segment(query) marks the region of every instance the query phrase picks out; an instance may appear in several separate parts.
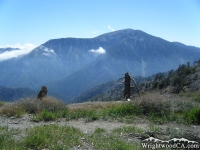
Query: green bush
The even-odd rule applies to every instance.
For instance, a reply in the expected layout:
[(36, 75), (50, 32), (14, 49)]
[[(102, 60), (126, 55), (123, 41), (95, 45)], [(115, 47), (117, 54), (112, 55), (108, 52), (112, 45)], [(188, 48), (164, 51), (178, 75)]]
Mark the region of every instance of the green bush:
[(25, 147), (27, 147), (33, 149), (39, 149), (43, 147), (45, 144), (46, 146), (46, 140), (43, 134), (35, 134), (31, 136), (28, 136), (25, 141)]
[(107, 115), (115, 118), (116, 117), (120, 117), (129, 116), (133, 115), (140, 114), (141, 111), (139, 107), (137, 107), (134, 103), (130, 102), (128, 103), (122, 103), (124, 104), (114, 106), (111, 108), (104, 110), (105, 112), (102, 113), (105, 115)]
[(41, 117), (42, 117), (44, 121), (48, 121), (55, 120), (55, 116), (54, 113), (51, 112), (47, 110), (45, 110), (41, 113)]
[(49, 110), (43, 110), (42, 112), (38, 113), (31, 118), (32, 121), (38, 122), (43, 120), (45, 121), (49, 121), (56, 120), (58, 118), (67, 117), (68, 113), (68, 109), (66, 107), (65, 109), (59, 110), (53, 112)]
[(184, 113), (184, 119), (189, 123), (200, 124), (200, 108), (198, 107), (199, 108), (195, 108), (191, 109), (188, 111)]
[(159, 100), (155, 101), (146, 99), (142, 101), (141, 100), (140, 106), (142, 110), (142, 113), (143, 115), (152, 116), (158, 117), (169, 116), (169, 115), (171, 111), (170, 107), (170, 103), (166, 101)]

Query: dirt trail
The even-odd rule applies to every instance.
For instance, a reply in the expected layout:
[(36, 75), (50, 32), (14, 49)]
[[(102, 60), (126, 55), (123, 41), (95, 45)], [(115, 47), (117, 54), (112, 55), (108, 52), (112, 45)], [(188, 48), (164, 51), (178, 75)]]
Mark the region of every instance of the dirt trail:
[(85, 122), (85, 120), (83, 119), (67, 121), (65, 119), (61, 119), (54, 121), (46, 122), (40, 121), (42, 122), (32, 122), (31, 119), (31, 115), (26, 114), (21, 118), (10, 117), (10, 118), (2, 116), (0, 116), (0, 126), (7, 126), (9, 130), (10, 129), (12, 128), (16, 129), (20, 129), (22, 130), (36, 126), (54, 125), (55, 124), (63, 126), (72, 126), (76, 128), (78, 128), (85, 133), (89, 134), (94, 132), (96, 128), (103, 128), (108, 132), (109, 132), (116, 128), (120, 128), (124, 126), (135, 126), (146, 131), (147, 131), (153, 126), (159, 128), (164, 131), (170, 130), (174, 130), (187, 131), (195, 133), (196, 135), (200, 137), (200, 126), (191, 125), (189, 126), (181, 124), (172, 123), (168, 123), (160, 125), (153, 124), (147, 121), (140, 119), (136, 119), (136, 121), (134, 123), (130, 124), (122, 123), (115, 121), (110, 122), (110, 121), (99, 120), (91, 122)]
[(125, 126), (132, 126), (134, 125), (140, 128), (144, 129), (148, 128), (146, 124), (131, 124), (121, 123), (116, 121), (112, 122), (100, 120), (95, 121), (91, 122), (85, 122), (85, 120), (83, 119), (67, 121), (65, 119), (61, 119), (54, 121), (45, 122), (43, 121), (39, 122), (35, 122), (31, 121), (31, 115), (26, 114), (21, 118), (9, 117), (11, 118), (0, 116), (0, 126), (5, 126), (9, 128), (10, 130), (11, 128), (18, 129), (24, 129), (31, 128), (35, 126), (53, 125), (55, 124), (63, 126), (72, 126), (76, 128), (78, 128), (85, 133), (92, 133), (97, 128), (103, 128), (108, 131), (110, 131), (116, 128), (119, 128)]

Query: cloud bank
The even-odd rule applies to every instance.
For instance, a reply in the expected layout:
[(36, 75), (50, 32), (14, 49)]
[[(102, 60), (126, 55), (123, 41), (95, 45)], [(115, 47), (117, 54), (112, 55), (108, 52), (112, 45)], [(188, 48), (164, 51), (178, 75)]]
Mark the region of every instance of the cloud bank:
[(93, 49), (88, 51), (90, 52), (98, 54), (103, 54), (107, 52), (101, 47), (98, 48), (100, 49), (95, 50)]
[(115, 31), (115, 29), (111, 28), (110, 25), (108, 25), (108, 29), (112, 31)]
[(0, 54), (0, 61), (2, 61), (7, 60), (12, 58), (16, 58), (23, 55), (29, 54), (29, 53), (37, 46), (30, 43), (27, 43), (23, 45), (21, 45), (18, 43), (19, 44), (12, 45), (0, 46), (0, 48), (9, 48), (7, 47), (12, 48), (17, 48), (21, 49), (19, 50), (6, 51)]

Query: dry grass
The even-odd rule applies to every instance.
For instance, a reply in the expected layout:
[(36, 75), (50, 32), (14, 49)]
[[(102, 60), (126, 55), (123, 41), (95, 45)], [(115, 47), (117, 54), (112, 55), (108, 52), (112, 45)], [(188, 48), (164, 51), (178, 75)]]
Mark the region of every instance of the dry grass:
[[(90, 102), (80, 103), (68, 105), (69, 111), (69, 113), (78, 115), (79, 116), (85, 116), (80, 114), (94, 114), (100, 118), (114, 117), (115, 119), (120, 117), (125, 118), (132, 118), (128, 116), (146, 116), (148, 120), (155, 122), (161, 123), (175, 121), (180, 123), (184, 123), (183, 114), (189, 110), (194, 108), (200, 106), (200, 103), (196, 101), (189, 97), (184, 97), (179, 95), (169, 94), (162, 95), (158, 92), (145, 92), (147, 93), (143, 93), (142, 97), (137, 97), (133, 99), (131, 99), (131, 102), (123, 101), (101, 102)], [(75, 117), (70, 117), (73, 118)]]
[[(189, 97), (185, 97), (177, 95), (168, 94), (162, 95), (158, 92), (145, 92), (147, 93), (143, 93), (142, 97), (137, 97), (131, 100), (132, 103), (142, 108), (144, 114), (148, 114), (150, 110), (149, 109), (156, 111), (160, 111), (160, 110), (164, 111), (181, 112), (186, 111), (190, 109), (195, 107), (200, 106), (200, 103), (196, 102), (196, 101)], [(73, 104), (68, 105), (68, 107), (70, 111), (83, 110), (101, 110), (116, 107), (114, 106), (119, 106), (125, 103), (129, 103), (125, 101), (119, 101), (103, 102), (97, 101), (99, 102), (89, 102)]]
[(99, 102), (89, 102), (73, 104), (66, 106), (63, 102), (51, 97), (44, 98), (42, 101), (34, 98), (24, 99), (12, 103), (8, 103), (4, 104), (0, 107), (0, 114), (3, 114), (7, 116), (16, 116), (20, 117), (25, 113), (37, 114), (37, 120), (39, 121), (44, 119), (49, 120), (52, 118), (55, 119), (60, 117), (64, 117), (68, 120), (74, 119), (85, 118), (88, 120), (109, 119), (110, 118), (118, 119), (122, 119), (126, 118), (131, 122), (130, 118), (133, 118), (133, 116), (144, 116), (148, 119), (157, 122), (169, 122), (171, 121), (184, 122), (183, 118), (183, 114), (188, 111), (196, 107), (200, 106), (200, 103), (196, 101), (189, 97), (185, 97), (177, 95), (168, 94), (162, 95), (157, 92), (145, 92), (140, 99), (139, 97), (131, 100), (131, 102), (121, 101)]
[(2, 114), (10, 117), (11, 116), (17, 116), (18, 117), (24, 114), (26, 112), (16, 103), (8, 103), (4, 104), (1, 108), (0, 106), (0, 114)]
[(123, 104), (124, 102), (125, 101), (120, 101), (104, 102), (99, 101), (97, 102), (88, 102), (82, 103), (72, 104), (68, 105), (68, 107), (70, 111), (83, 110), (100, 110), (108, 108), (112, 108), (113, 106), (117, 106)]
[(141, 98), (139, 98), (139, 97), (133, 100), (132, 101), (136, 104), (140, 106), (145, 107), (147, 105), (157, 108), (160, 107), (164, 109), (167, 108), (173, 111), (180, 112), (186, 111), (190, 109), (195, 107), (200, 106), (200, 103), (196, 102), (196, 101), (189, 97), (185, 97), (177, 95), (169, 94), (161, 95), (161, 94), (157, 92), (153, 92), (149, 93), (148, 92), (144, 94), (143, 94)]
[(35, 113), (40, 112), (44, 110), (49, 110), (53, 111), (60, 110), (67, 107), (65, 105), (63, 102), (52, 97), (47, 97), (41, 100), (33, 98), (28, 98), (17, 101), (10, 103), (6, 103), (0, 107), (0, 114), (3, 114), (7, 116), (15, 116), (19, 117), (25, 113)]

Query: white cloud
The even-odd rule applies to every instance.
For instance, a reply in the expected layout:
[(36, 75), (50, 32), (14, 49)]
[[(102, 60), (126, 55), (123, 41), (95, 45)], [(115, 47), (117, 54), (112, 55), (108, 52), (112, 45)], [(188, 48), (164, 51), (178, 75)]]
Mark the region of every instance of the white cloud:
[(29, 43), (27, 43), (23, 45), (21, 45), (18, 43), (19, 44), (11, 45), (0, 46), (0, 48), (8, 48), (8, 47), (13, 48), (17, 48), (21, 49), (19, 50), (6, 51), (0, 54), (0, 61), (3, 61), (8, 59), (15, 58), (20, 56), (25, 55), (31, 52), (31, 51), (37, 46)]
[(44, 51), (48, 53), (54, 53), (54, 50), (52, 49), (45, 48)]
[(98, 48), (100, 49), (95, 50), (93, 49), (88, 51), (90, 52), (98, 54), (103, 54), (107, 52), (101, 47)]
[(52, 49), (45, 48), (44, 51), (43, 55), (48, 56), (50, 56), (51, 53), (55, 54), (54, 50)]
[(108, 29), (112, 31), (115, 31), (115, 29), (111, 28), (110, 25), (108, 25)]

